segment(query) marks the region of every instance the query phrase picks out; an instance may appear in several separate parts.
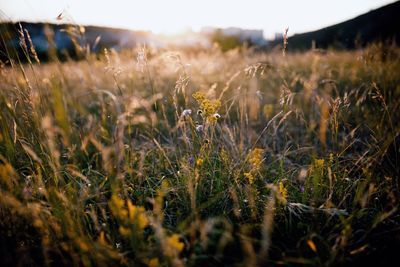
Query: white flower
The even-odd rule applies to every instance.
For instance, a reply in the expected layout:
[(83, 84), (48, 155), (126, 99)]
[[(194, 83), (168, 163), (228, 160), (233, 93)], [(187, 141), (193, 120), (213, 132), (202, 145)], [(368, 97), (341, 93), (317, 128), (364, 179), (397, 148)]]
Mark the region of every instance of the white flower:
[(196, 128), (197, 133), (198, 132), (202, 132), (204, 128), (204, 126), (202, 125), (197, 125)]
[(213, 114), (213, 117), (218, 120), (219, 119), (221, 118), (221, 115), (217, 113)]
[(183, 109), (182, 116), (182, 117), (186, 117), (191, 115), (192, 114), (192, 110), (190, 109), (185, 109), (184, 111)]

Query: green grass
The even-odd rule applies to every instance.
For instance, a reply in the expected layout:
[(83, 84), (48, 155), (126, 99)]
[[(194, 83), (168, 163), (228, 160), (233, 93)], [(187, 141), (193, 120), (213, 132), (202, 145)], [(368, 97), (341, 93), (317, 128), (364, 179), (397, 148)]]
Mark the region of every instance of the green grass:
[[(257, 53), (249, 49), (233, 50), (223, 53), (217, 48), (194, 52), (140, 49), (118, 53), (108, 51), (100, 56), (88, 55), (84, 60), (35, 64), (17, 64), (0, 68), (0, 262), (6, 265), (39, 266), (219, 266), (304, 265), (308, 266), (385, 263), (393, 257), (399, 234), (399, 158), (400, 50), (377, 44), (360, 51), (292, 54), (272, 53)], [(192, 114), (182, 115), (185, 109), (190, 109)]]

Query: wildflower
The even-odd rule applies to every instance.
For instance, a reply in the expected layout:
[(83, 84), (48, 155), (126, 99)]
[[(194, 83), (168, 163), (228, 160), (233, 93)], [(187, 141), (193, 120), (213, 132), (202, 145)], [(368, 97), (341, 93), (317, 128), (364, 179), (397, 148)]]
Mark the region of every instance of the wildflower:
[(254, 177), (251, 172), (245, 172), (244, 175), (248, 180), (249, 182), (249, 184), (253, 184), (254, 180)]
[[(130, 222), (134, 224), (139, 230), (143, 230), (149, 223), (147, 216), (146, 218), (145, 209), (142, 207), (133, 205), (131, 200), (125, 201), (115, 194), (113, 194), (109, 203), (110, 208), (113, 214), (120, 220), (126, 223)], [(122, 227), (119, 230), (122, 235), (130, 235), (130, 229)], [(127, 208), (126, 206), (127, 203)]]
[(258, 170), (260, 167), (262, 162), (263, 156), (263, 149), (257, 148), (255, 148), (249, 153), (248, 158), (248, 162), (250, 163), (253, 168), (253, 169)]
[(179, 236), (180, 235), (174, 234), (168, 238), (167, 241), (168, 247), (169, 247), (178, 252), (180, 252), (182, 251), (184, 247), (184, 243), (180, 241)]
[(200, 103), (201, 102), (205, 99), (205, 94), (203, 92), (197, 91), (199, 92), (196, 92), (192, 95), (195, 100)]
[(80, 249), (85, 252), (89, 251), (89, 246), (86, 241), (85, 241), (82, 239), (78, 239), (77, 241)]
[(107, 245), (107, 240), (106, 242), (104, 231), (101, 231), (99, 236), (98, 240), (101, 245)]
[(199, 132), (203, 132), (204, 128), (204, 126), (202, 125), (197, 125), (196, 127), (196, 131)]
[(300, 192), (303, 193), (304, 193), (305, 190), (304, 185), (301, 185), (300, 188)]
[(128, 228), (121, 226), (119, 228), (119, 233), (123, 236), (130, 236), (131, 234), (131, 230)]
[(214, 122), (219, 121), (217, 120), (221, 118), (221, 116), (217, 113), (213, 114), (212, 116), (208, 117), (208, 121), (210, 122)]
[(194, 157), (192, 156), (191, 155), (188, 159), (188, 161), (189, 165), (193, 165), (194, 163)]
[(199, 167), (201, 167), (203, 165), (204, 161), (202, 158), (198, 158), (196, 162), (196, 166)]
[(128, 201), (128, 207), (129, 215), (129, 219), (136, 224), (139, 229), (142, 230), (149, 224), (149, 222), (145, 214), (145, 209), (142, 207), (133, 205), (131, 201)]
[(182, 116), (183, 117), (187, 117), (191, 115), (192, 114), (192, 110), (190, 109), (187, 109), (183, 110), (181, 117)]
[(316, 160), (315, 161), (315, 167), (321, 169), (323, 168), (324, 164), (324, 159), (318, 159)]
[(201, 108), (204, 112), (207, 117), (213, 116), (220, 107), (221, 106), (221, 102), (218, 100), (211, 100), (205, 99), (205, 101), (204, 99), (200, 105)]
[(110, 208), (114, 215), (122, 219), (123, 217), (124, 219), (127, 215), (127, 211), (124, 207), (124, 200), (119, 197), (118, 195), (114, 194), (113, 194), (109, 203)]
[(281, 196), (284, 200), (285, 201), (286, 201), (288, 193), (287, 190), (284, 185), (282, 181), (280, 181), (279, 184), (279, 192)]
[(197, 92), (193, 94), (193, 96), (199, 105), (200, 107), (201, 112), (200, 114), (198, 110), (198, 114), (206, 118), (210, 121), (212, 122), (217, 120), (219, 115), (218, 113), (218, 116), (214, 116), (218, 110), (221, 106), (221, 101), (219, 100), (211, 100), (206, 98), (204, 93), (200, 92)]
[(146, 262), (146, 263), (148, 267), (156, 267), (160, 266), (160, 264), (158, 258), (153, 258), (149, 260)]

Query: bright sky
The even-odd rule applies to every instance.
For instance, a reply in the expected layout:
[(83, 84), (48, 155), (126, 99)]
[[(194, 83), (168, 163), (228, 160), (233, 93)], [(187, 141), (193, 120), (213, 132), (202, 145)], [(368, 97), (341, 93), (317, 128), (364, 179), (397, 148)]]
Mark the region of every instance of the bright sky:
[(13, 21), (20, 20), (56, 22), (57, 15), (64, 10), (76, 23), (117, 27), (146, 30), (151, 30), (157, 33), (175, 33), (190, 28), (194, 30), (199, 30), (204, 26), (228, 27), (233, 26), (251, 29), (263, 29), (265, 37), (272, 37), (277, 32), (282, 32), (284, 28), (289, 27), (289, 35), (314, 30), (343, 21), (395, 1), (391, 0), (337, 0), (333, 1), (321, 0), (227, 0), (114, 0), (110, 1), (96, 0), (0, 0), (0, 20), (12, 19)]

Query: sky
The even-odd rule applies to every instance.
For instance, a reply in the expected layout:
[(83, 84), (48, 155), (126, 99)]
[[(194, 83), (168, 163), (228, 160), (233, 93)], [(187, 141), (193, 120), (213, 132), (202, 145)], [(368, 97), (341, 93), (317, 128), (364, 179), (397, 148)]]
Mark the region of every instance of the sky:
[(110, 1), (96, 0), (0, 0), (0, 20), (11, 20), (42, 21), (60, 23), (56, 18), (63, 11), (65, 15), (62, 22), (73, 22), (78, 24), (107, 26), (141, 30), (150, 30), (156, 33), (174, 34), (189, 29), (197, 31), (206, 26), (221, 27), (239, 27), (249, 29), (263, 29), (265, 38), (272, 38), (275, 33), (280, 33), (289, 26), (289, 35), (319, 29), (351, 18), (395, 1), (391, 0), (286, 0), (186, 0), (114, 0)]

